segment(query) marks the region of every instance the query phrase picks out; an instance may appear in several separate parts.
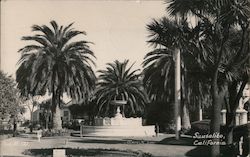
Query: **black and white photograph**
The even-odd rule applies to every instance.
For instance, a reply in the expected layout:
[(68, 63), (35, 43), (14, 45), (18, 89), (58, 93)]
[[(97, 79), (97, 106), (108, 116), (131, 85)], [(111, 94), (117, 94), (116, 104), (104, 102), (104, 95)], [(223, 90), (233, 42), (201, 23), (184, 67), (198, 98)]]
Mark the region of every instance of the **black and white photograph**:
[(250, 157), (250, 152), (250, 0), (244, 0), (0, 0), (0, 157)]

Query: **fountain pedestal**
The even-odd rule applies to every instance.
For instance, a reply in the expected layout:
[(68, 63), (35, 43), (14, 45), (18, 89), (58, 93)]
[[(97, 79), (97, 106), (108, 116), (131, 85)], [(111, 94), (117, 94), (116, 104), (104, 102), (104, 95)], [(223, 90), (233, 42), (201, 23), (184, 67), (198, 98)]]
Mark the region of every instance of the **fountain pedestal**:
[(121, 113), (120, 106), (118, 106), (117, 109), (117, 113), (115, 114), (115, 118), (122, 118), (123, 117)]

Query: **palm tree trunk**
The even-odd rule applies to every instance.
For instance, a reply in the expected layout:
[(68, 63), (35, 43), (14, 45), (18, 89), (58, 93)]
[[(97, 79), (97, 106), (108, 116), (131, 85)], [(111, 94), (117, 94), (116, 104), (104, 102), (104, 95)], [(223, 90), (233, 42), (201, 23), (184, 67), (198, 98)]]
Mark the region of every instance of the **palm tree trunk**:
[(198, 119), (200, 122), (203, 118), (202, 107), (200, 103), (198, 105), (198, 110), (199, 116), (198, 114)]
[[(213, 101), (212, 112), (211, 129), (211, 133), (209, 134), (220, 134), (220, 129), (221, 113), (221, 109), (223, 101), (223, 99), (225, 94), (223, 93), (226, 91), (220, 91), (219, 93), (219, 89), (217, 83), (217, 77), (213, 77), (215, 78), (212, 83), (212, 97)], [(215, 137), (215, 138), (212, 139), (213, 143), (218, 143), (211, 146), (211, 157), (219, 157), (220, 155), (220, 144), (219, 146), (220, 139)]]
[(186, 103), (184, 103), (182, 109), (182, 120), (181, 118), (182, 122), (182, 128), (185, 130), (187, 130), (191, 128), (190, 118), (189, 113), (189, 111), (187, 107)]
[(52, 96), (52, 100), (53, 112), (52, 110), (53, 116), (53, 129), (57, 130), (61, 130), (62, 128), (61, 112), (59, 107), (60, 103), (60, 96), (58, 90), (55, 94), (54, 92)]
[(227, 112), (226, 115), (226, 142), (228, 145), (233, 143), (233, 129), (235, 125), (235, 114), (231, 112)]
[(178, 141), (180, 137), (181, 123), (180, 109), (181, 101), (181, 65), (180, 60), (181, 62), (180, 53), (180, 49), (176, 49), (175, 52), (175, 111), (174, 109), (175, 115), (175, 137)]
[[(221, 104), (219, 96), (214, 95), (214, 92), (213, 95), (213, 109), (212, 107), (213, 116), (211, 122), (211, 134), (218, 133), (220, 133), (220, 118)], [(218, 157), (220, 154), (220, 146), (218, 145), (212, 145), (211, 150), (211, 157)], [(216, 143), (220, 141), (220, 139), (216, 138), (214, 138), (212, 139), (214, 143)]]
[(33, 112), (31, 110), (30, 115), (31, 115), (30, 120), (30, 131), (32, 134), (33, 130)]
[[(184, 129), (184, 131), (186, 131), (190, 129), (191, 127), (189, 112), (189, 110), (188, 105), (186, 101), (182, 101), (181, 103), (182, 107), (181, 115), (182, 129)], [(185, 81), (185, 76), (187, 76), (186, 67), (185, 68), (185, 63), (186, 62), (182, 61), (181, 67), (182, 71), (180, 71), (184, 74), (181, 75), (181, 100), (186, 100), (185, 82), (186, 80)], [(183, 60), (183, 59), (182, 57), (181, 60)]]
[(60, 113), (60, 110), (58, 103), (55, 108), (55, 111), (53, 115), (53, 129), (57, 130), (61, 130), (62, 128), (61, 111)]
[(49, 117), (49, 112), (47, 111), (45, 118), (45, 129), (48, 129)]
[[(221, 108), (220, 103), (219, 101), (217, 80), (218, 73), (216, 70), (212, 83), (212, 102), (213, 100), (212, 107), (212, 111), (211, 128), (211, 134), (220, 132), (220, 112)], [(212, 145), (211, 148), (211, 157), (218, 157), (220, 154), (220, 146), (218, 145)], [(213, 142), (219, 142), (219, 139), (215, 138), (212, 138)]]
[(226, 140), (227, 144), (232, 144), (233, 142), (233, 129), (235, 125), (235, 111), (237, 110), (234, 110), (236, 104), (234, 103), (237, 95), (237, 85), (238, 87), (237, 81), (233, 81), (228, 90), (229, 92), (229, 103), (227, 108), (226, 117)]

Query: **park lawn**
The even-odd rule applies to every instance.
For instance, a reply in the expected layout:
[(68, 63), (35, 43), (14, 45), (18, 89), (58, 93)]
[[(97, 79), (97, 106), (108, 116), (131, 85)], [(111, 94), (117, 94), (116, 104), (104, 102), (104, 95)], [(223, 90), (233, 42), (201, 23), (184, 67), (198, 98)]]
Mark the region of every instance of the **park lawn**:
[(66, 156), (75, 157), (81, 157), (85, 156), (94, 157), (139, 157), (153, 157), (152, 155), (148, 153), (144, 153), (140, 151), (123, 150), (113, 149), (91, 149), (73, 148), (47, 148), (43, 149), (31, 149), (25, 150), (24, 155), (31, 155), (36, 157), (37, 156), (42, 157), (40, 156), (47, 157), (52, 157), (53, 151), (53, 149), (65, 149), (65, 152)]

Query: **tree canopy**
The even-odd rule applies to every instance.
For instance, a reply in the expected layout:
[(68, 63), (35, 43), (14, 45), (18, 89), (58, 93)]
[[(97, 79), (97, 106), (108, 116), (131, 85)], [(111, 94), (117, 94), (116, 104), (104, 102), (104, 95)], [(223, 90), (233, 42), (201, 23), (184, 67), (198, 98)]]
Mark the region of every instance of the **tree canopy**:
[[(249, 50), (249, 28), (250, 6), (249, 1), (245, 0), (240, 1), (234, 0), (171, 0), (167, 9), (170, 15), (180, 21), (186, 20), (190, 17), (195, 18), (196, 23), (193, 27), (190, 22), (191, 33), (193, 37), (188, 43), (193, 47), (190, 52), (204, 73), (204, 75), (208, 78), (211, 89), (210, 93), (212, 100), (212, 104), (211, 133), (220, 133), (220, 116), (221, 108), (224, 103), (224, 100), (228, 92), (229, 104), (227, 107), (227, 116), (227, 124), (233, 122), (235, 111), (238, 105), (238, 101), (242, 94), (242, 92), (249, 78), (249, 59), (250, 55)], [(213, 145), (211, 151), (211, 156), (219, 156), (220, 148), (218, 145)], [(233, 126), (229, 126), (228, 131), (232, 130)], [(219, 139), (213, 138), (212, 141), (219, 141)], [(238, 85), (240, 85), (240, 90), (236, 89)]]
[(73, 23), (64, 27), (58, 25), (55, 21), (51, 21), (52, 29), (45, 25), (40, 26), (36, 25), (32, 26), (32, 31), (38, 33), (33, 36), (24, 36), (22, 40), (35, 42), (37, 44), (30, 44), (19, 50), (22, 55), (19, 61), (19, 67), (16, 73), (17, 74), (16, 79), (22, 95), (28, 95), (26, 94), (36, 95), (43, 94), (47, 91), (50, 93), (59, 93), (60, 96), (65, 92), (74, 99), (78, 99), (88, 97), (90, 93), (90, 91), (94, 89), (95, 81), (95, 76), (90, 64), (95, 62), (91, 59), (94, 57), (94, 53), (90, 49), (88, 45), (90, 42), (84, 40), (76, 41), (71, 40), (78, 35), (86, 35), (86, 32), (74, 30), (72, 27)]
[(22, 40), (26, 41), (30, 41), (30, 44), (20, 49), (21, 57), (18, 63), (19, 67), (16, 73), (16, 80), (22, 95), (26, 96), (29, 95), (35, 96), (36, 95), (43, 95), (46, 93), (52, 94), (52, 109), (55, 117), (53, 119), (54, 125), (60, 129), (59, 120), (60, 122), (60, 112), (58, 111), (60, 106), (60, 100), (64, 93), (76, 101), (88, 101), (94, 90), (96, 78), (92, 66), (95, 65), (93, 59), (95, 57), (89, 46), (90, 42), (82, 39), (80, 40), (75, 40), (75, 36), (86, 35), (86, 32), (76, 30), (72, 28), (73, 23), (66, 26), (60, 26), (54, 21), (50, 21), (51, 27), (44, 25), (41, 26), (37, 25), (32, 26), (32, 31), (36, 33), (35, 35), (22, 37)]
[(174, 66), (175, 58), (174, 54), (176, 48), (180, 48), (182, 53), (181, 56), (181, 69), (183, 77), (182, 78), (182, 95), (183, 99), (182, 103), (191, 104), (191, 106), (195, 106), (198, 104), (202, 104), (207, 106), (207, 104), (211, 104), (208, 99), (209, 89), (207, 77), (208, 73), (205, 73), (201, 66), (200, 68), (199, 61), (193, 56), (192, 52), (195, 46), (194, 43), (189, 42), (194, 40), (194, 34), (191, 29), (188, 25), (188, 22), (184, 20), (179, 23), (175, 20), (167, 17), (164, 17), (158, 20), (153, 19), (151, 23), (146, 26), (149, 32), (149, 38), (148, 43), (154, 47), (153, 51), (147, 53), (145, 57), (143, 62), (144, 70), (143, 72), (144, 76), (144, 83), (149, 94), (153, 100), (160, 101), (158, 100), (164, 101), (168, 103), (172, 103), (174, 96)]
[(140, 77), (141, 76), (138, 72), (139, 69), (135, 70), (132, 70), (133, 64), (130, 66), (128, 66), (129, 60), (125, 60), (124, 62), (120, 62), (117, 60), (112, 63), (108, 63), (106, 69), (97, 71), (100, 73), (98, 80), (97, 86), (97, 90), (95, 95), (97, 100), (98, 110), (99, 114), (107, 114), (112, 111), (112, 107), (110, 103), (113, 100), (126, 100), (127, 104), (125, 107), (125, 115), (128, 116), (136, 115), (139, 116), (144, 112), (148, 99), (147, 95), (143, 87), (142, 81)]
[(21, 100), (19, 91), (16, 89), (16, 85), (13, 79), (9, 76), (8, 76), (1, 71), (0, 72), (0, 111), (0, 118), (3, 119), (12, 117), (16, 117), (19, 114), (24, 112), (25, 111), (23, 107), (21, 105)]

